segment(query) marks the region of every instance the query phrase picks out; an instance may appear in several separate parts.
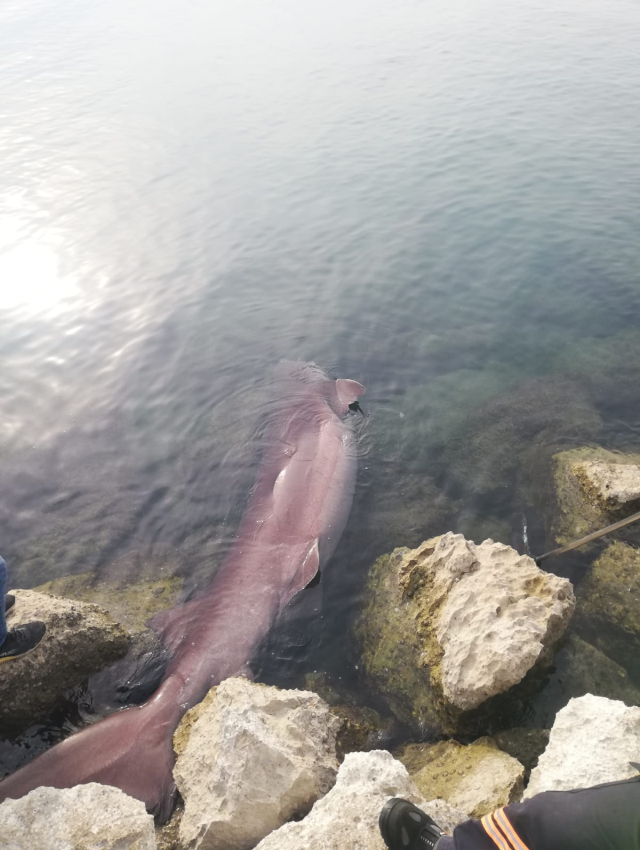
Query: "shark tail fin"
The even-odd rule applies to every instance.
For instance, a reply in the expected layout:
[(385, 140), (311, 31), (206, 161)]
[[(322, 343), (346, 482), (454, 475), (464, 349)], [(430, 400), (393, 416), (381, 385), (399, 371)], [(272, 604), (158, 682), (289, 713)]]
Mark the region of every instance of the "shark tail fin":
[(157, 697), (146, 704), (125, 709), (79, 731), (0, 782), (0, 803), (7, 799), (18, 799), (39, 786), (63, 788), (94, 782), (117, 787), (129, 795), (143, 801), (158, 823), (164, 823), (169, 819), (175, 800), (176, 790), (172, 772), (174, 761), (172, 739), (175, 723), (168, 718), (166, 708)]

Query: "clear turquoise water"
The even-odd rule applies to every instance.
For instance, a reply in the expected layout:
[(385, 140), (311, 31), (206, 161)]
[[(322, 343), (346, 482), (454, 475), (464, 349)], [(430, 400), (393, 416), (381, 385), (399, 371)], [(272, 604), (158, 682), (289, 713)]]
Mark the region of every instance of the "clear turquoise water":
[[(31, 586), (70, 572), (104, 569), (130, 551), (173, 546), (191, 585), (206, 583), (231, 540), (259, 459), (260, 429), (275, 362), (282, 357), (314, 360), (333, 375), (356, 378), (367, 386), (359, 483), (351, 522), (324, 583), (316, 649), (298, 653), (302, 671), (336, 655), (357, 605), (366, 568), (378, 554), (450, 528), (521, 544), (523, 510), (539, 548), (548, 543), (548, 530), (520, 476), (524, 446), (594, 442), (615, 446), (639, 443), (640, 190), (640, 8), (629, 0), (515, 4), (482, 0), (291, 2), (221, 4), (137, 1), (8, 0), (0, 10), (0, 358), (0, 535), (16, 584)], [(293, 676), (288, 651), (275, 650), (266, 678)], [(489, 429), (501, 415), (509, 420), (514, 445)], [(507, 393), (514, 393), (520, 421), (512, 423)]]

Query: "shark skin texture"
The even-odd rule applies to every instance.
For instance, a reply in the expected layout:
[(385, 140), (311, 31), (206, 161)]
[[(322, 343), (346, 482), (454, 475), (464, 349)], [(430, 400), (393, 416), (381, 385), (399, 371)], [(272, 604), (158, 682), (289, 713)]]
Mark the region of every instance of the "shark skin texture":
[(0, 801), (20, 798), (39, 786), (66, 788), (89, 782), (111, 785), (144, 802), (160, 824), (169, 818), (175, 800), (173, 734), (185, 711), (200, 701), (212, 686), (246, 669), (247, 662), (288, 602), (310, 582), (332, 554), (346, 524), (354, 492), (357, 461), (355, 439), (346, 417), (350, 407), (366, 389), (354, 380), (330, 380), (315, 364), (285, 361), (278, 366), (277, 384), (280, 389), (270, 413), (258, 474), (234, 544), (209, 587), (189, 601), (155, 617), (150, 623), (173, 655), (159, 688), (145, 704), (129, 707), (75, 733), (0, 782)]

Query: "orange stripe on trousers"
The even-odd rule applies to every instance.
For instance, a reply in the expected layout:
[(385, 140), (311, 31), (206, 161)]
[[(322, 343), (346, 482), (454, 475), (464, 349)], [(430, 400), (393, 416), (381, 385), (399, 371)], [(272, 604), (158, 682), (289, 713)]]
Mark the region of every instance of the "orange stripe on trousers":
[(495, 812), (494, 811), (493, 816), (513, 846), (515, 850), (530, 850), (521, 839), (515, 830), (507, 816), (503, 807)]
[(494, 822), (491, 818), (491, 815), (486, 815), (481, 820), (482, 825), (489, 836), (500, 850), (515, 850), (506, 841)]

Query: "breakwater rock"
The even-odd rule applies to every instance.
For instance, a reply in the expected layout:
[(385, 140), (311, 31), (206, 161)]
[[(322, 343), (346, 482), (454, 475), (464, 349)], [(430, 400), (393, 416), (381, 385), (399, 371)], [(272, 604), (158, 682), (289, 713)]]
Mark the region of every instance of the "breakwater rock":
[(212, 850), (248, 850), (265, 836), (292, 818), (306, 814), (316, 800), (332, 787), (337, 772), (336, 735), (340, 722), (316, 693), (270, 687), (239, 678), (226, 680), (210, 692), (203, 702), (187, 713), (174, 738), (174, 746), (179, 754), (174, 770), (174, 777), (186, 805), (179, 830), (180, 840), (185, 847)]
[(85, 681), (91, 674), (123, 656), (127, 651), (129, 640), (127, 633), (100, 606), (54, 597), (28, 590), (16, 590), (16, 603), (7, 616), (7, 627), (11, 628), (35, 620), (41, 620), (46, 624), (47, 630), (41, 642), (32, 652), (3, 666), (0, 682), (0, 734), (15, 734), (48, 715), (66, 690)]
[(260, 842), (255, 850), (339, 850), (386, 850), (379, 831), (378, 820), (381, 808), (391, 796), (403, 797), (427, 810), (446, 832), (450, 833), (456, 825), (467, 818), (466, 814), (441, 800), (425, 802), (408, 776), (406, 768), (386, 751), (372, 751), (368, 753), (348, 753), (339, 771), (336, 783), (329, 793), (316, 803), (310, 813), (300, 822), (286, 824)]
[(640, 761), (640, 708), (627, 706), (622, 702), (588, 694), (572, 700), (558, 713), (550, 734), (549, 743), (532, 772), (524, 797), (530, 797), (541, 792), (551, 790), (565, 790), (588, 787), (602, 783), (621, 780), (637, 775), (637, 771), (630, 765), (630, 761)]
[(143, 803), (128, 796), (118, 789), (94, 783), (68, 789), (38, 788), (19, 800), (7, 800), (0, 805), (0, 846), (14, 850), (155, 850), (156, 846), (153, 817), (147, 813)]
[(500, 807), (519, 799), (523, 791), (524, 768), (520, 762), (501, 750), (493, 739), (486, 737), (465, 746), (453, 740), (443, 741), (436, 744), (407, 744), (394, 754), (407, 768), (411, 779), (425, 799), (441, 798), (459, 809), (468, 812), (470, 817), (478, 818)]
[(400, 718), (423, 725), (442, 723), (443, 707), (459, 713), (478, 707), (483, 701), (516, 685), (537, 662), (549, 656), (552, 648), (565, 631), (576, 604), (570, 581), (540, 570), (529, 556), (522, 556), (510, 547), (488, 540), (478, 546), (459, 534), (448, 533), (424, 542), (415, 550), (399, 549), (377, 560), (369, 574), (365, 607), (356, 629), (368, 678), (388, 697), (393, 709)]

